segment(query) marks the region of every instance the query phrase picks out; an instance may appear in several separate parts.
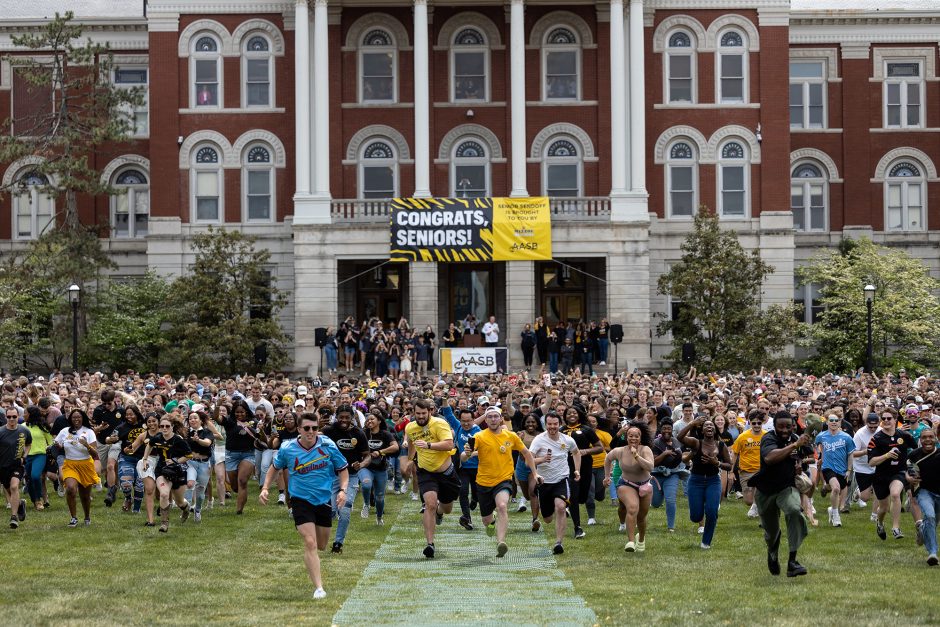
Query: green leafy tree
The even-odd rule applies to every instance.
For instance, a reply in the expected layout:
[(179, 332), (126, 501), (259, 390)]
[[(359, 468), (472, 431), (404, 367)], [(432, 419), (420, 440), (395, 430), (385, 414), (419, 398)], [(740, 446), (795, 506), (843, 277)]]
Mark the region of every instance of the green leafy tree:
[(192, 240), (196, 258), (190, 273), (177, 279), (172, 286), (172, 298), (170, 339), (172, 346), (169, 363), (174, 370), (218, 375), (256, 370), (260, 367), (277, 368), (284, 364), (287, 358), (286, 346), (289, 340), (279, 325), (278, 315), (287, 303), (287, 295), (275, 286), (276, 279), (267, 269), (270, 258), (269, 251), (254, 249), (255, 238), (240, 232), (209, 228), (208, 232), (196, 235)]
[(843, 371), (855, 369), (864, 363), (867, 344), (867, 313), (863, 290), (864, 285), (871, 284), (877, 288), (872, 307), (873, 338), (876, 345), (889, 344), (892, 348), (882, 368), (913, 367), (937, 361), (936, 353), (940, 336), (940, 300), (936, 295), (940, 289), (940, 281), (931, 277), (925, 265), (902, 250), (877, 245), (867, 238), (862, 238), (849, 245), (841, 245), (838, 250), (821, 250), (809, 264), (797, 271), (801, 281), (819, 285), (823, 309), (809, 333), (810, 345), (815, 348), (814, 366), (822, 370)]
[(682, 302), (676, 320), (665, 320), (657, 325), (657, 335), (662, 336), (671, 333), (673, 346), (669, 358), (678, 362), (684, 343), (692, 343), (696, 350), (696, 365), (718, 370), (752, 368), (767, 364), (773, 355), (795, 341), (801, 329), (795, 318), (795, 307), (777, 305), (761, 308), (761, 289), (766, 277), (773, 273), (773, 267), (761, 260), (757, 251), (746, 253), (740, 244), (736, 232), (721, 229), (716, 215), (702, 207), (695, 218), (693, 230), (683, 243), (681, 260), (658, 280), (658, 292)]

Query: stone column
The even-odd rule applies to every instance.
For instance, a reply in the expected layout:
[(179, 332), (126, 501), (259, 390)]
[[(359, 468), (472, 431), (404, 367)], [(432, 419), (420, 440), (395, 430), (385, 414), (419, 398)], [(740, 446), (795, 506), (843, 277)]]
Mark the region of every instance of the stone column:
[(510, 44), (511, 80), (511, 188), (510, 197), (528, 197), (526, 174), (526, 118), (525, 67), (524, 0), (512, 0), (510, 16), (511, 37)]
[(434, 262), (416, 262), (408, 264), (408, 288), (409, 310), (408, 320), (412, 327), (423, 330), (429, 324), (434, 327), (440, 341), (441, 335), (445, 329), (438, 329), (439, 308), (438, 289), (438, 264)]
[(430, 125), (428, 35), (428, 11), (427, 0), (414, 0), (414, 104), (415, 126), (415, 184), (414, 197), (430, 197), (430, 150), (429, 129)]
[[(608, 319), (611, 324), (619, 324), (623, 326), (624, 337), (616, 352), (618, 371), (647, 366), (650, 360), (650, 330), (652, 323), (650, 317), (650, 266), (648, 225), (638, 224), (612, 225), (611, 238), (614, 243), (608, 250), (606, 275), (608, 300)], [(615, 350), (611, 343), (607, 362), (613, 367)]]
[(506, 320), (498, 320), (500, 327), (500, 345), (509, 347), (509, 355), (508, 366), (510, 370), (520, 370), (524, 365), (521, 347), (521, 339), (520, 334), (525, 324), (534, 322), (536, 316), (535, 261), (510, 261), (505, 264), (506, 274), (505, 278), (506, 300)]
[[(642, 0), (630, 0), (629, 25), (630, 98), (631, 176), (631, 187), (633, 192), (646, 194), (645, 178), (645, 113), (644, 42), (643, 6)], [(611, 23), (613, 28), (614, 23), (612, 2), (611, 9)]]
[(295, 160), (296, 172), (295, 197), (308, 196), (311, 191), (311, 155), (310, 112), (310, 68), (309, 63), (310, 29), (308, 0), (297, 0), (295, 11), (295, 45), (294, 52), (295, 74)]
[(329, 48), (327, 0), (315, 0), (314, 7), (314, 71), (313, 82), (316, 87), (314, 112), (315, 128), (315, 148), (314, 193), (321, 199), (330, 199), (329, 121)]
[(294, 342), (295, 348), (294, 371), (315, 376), (323, 356), (322, 352), (315, 344), (315, 328), (335, 326), (338, 322), (337, 260), (333, 250), (325, 244), (321, 227), (308, 227), (294, 231)]
[[(610, 0), (610, 66), (611, 110), (611, 196), (622, 195), (626, 190), (626, 98), (624, 60), (624, 27), (623, 0)], [(631, 77), (633, 71), (631, 62)]]

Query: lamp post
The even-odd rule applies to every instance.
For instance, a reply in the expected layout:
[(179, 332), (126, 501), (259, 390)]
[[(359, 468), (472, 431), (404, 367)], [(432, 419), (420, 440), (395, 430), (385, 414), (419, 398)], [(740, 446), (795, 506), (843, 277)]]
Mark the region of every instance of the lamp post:
[(867, 284), (863, 289), (865, 298), (867, 315), (867, 337), (866, 348), (865, 369), (866, 373), (870, 373), (873, 369), (873, 351), (872, 328), (872, 312), (873, 300), (876, 290), (875, 286), (871, 284)]
[(69, 300), (71, 304), (72, 312), (72, 365), (73, 373), (78, 373), (78, 309), (81, 289), (77, 284), (73, 284), (68, 288)]

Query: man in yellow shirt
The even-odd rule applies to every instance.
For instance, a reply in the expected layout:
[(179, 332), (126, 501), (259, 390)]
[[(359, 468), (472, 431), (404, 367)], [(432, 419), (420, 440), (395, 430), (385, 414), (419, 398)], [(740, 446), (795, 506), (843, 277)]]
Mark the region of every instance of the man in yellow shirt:
[(415, 402), (414, 413), (414, 421), (409, 423), (405, 430), (408, 443), (408, 457), (403, 462), (402, 473), (407, 475), (416, 456), (418, 485), (426, 506), (423, 521), (427, 544), (423, 552), (426, 558), (431, 559), (435, 554), (434, 538), (435, 526), (441, 522), (444, 514), (451, 512), (453, 501), (458, 498), (461, 484), (451, 459), (454, 447), (453, 433), (447, 422), (442, 418), (430, 415), (435, 405), (430, 401), (423, 398)]
[(496, 521), (497, 557), (503, 557), (508, 550), (505, 538), (508, 528), (508, 503), (511, 495), (514, 470), (512, 451), (519, 451), (526, 463), (536, 484), (541, 483), (532, 454), (525, 446), (521, 439), (510, 429), (503, 429), (503, 418), (498, 408), (489, 408), (484, 414), (487, 429), (479, 433), (466, 445), (461, 457), (464, 461), (474, 456), (478, 456), (479, 464), (476, 480), (478, 487), (478, 500), (483, 523), (489, 531), (493, 518), (494, 509), (498, 514)]
[(760, 443), (764, 432), (762, 428), (767, 416), (757, 408), (749, 412), (748, 419), (751, 428), (741, 433), (731, 447), (733, 454), (732, 464), (737, 460), (745, 503), (750, 506), (748, 517), (753, 518), (758, 517), (757, 506), (754, 499), (755, 489), (749, 486), (749, 480), (760, 468)]

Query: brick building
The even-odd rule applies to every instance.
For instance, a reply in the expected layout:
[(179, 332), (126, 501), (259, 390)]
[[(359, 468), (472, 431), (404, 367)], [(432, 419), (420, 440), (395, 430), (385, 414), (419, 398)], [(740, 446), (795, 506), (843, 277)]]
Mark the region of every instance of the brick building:
[[(333, 325), (344, 316), (398, 318), (440, 329), (469, 313), (498, 315), (505, 343), (516, 349), (520, 327), (539, 314), (551, 319), (606, 318), (625, 327), (619, 364), (648, 365), (665, 353), (669, 341), (651, 333), (660, 315), (670, 315), (676, 304), (656, 293), (656, 280), (674, 262), (697, 207), (708, 204), (777, 270), (765, 284), (765, 303), (802, 301), (811, 322), (816, 290), (794, 284), (794, 271), (820, 247), (836, 246), (842, 237), (863, 235), (909, 250), (938, 274), (937, 229), (940, 224), (940, 83), (937, 73), (940, 9), (933, 0), (857, 0), (849, 10), (841, 0), (621, 0), (559, 3), (517, 0), (468, 4), (436, 1), (150, 0), (145, 6), (109, 0), (79, 2), (88, 37), (110, 43), (118, 65), (115, 83), (148, 86), (148, 105), (138, 112), (134, 140), (93, 157), (107, 179), (130, 190), (120, 197), (81, 200), (82, 220), (112, 226), (105, 245), (119, 264), (118, 276), (136, 276), (149, 267), (172, 276), (191, 264), (190, 236), (212, 224), (253, 233), (272, 253), (271, 273), (293, 294), (283, 322), (294, 338), (295, 370), (317, 368), (314, 328)], [(389, 250), (387, 198), (394, 196), (550, 196), (555, 262), (385, 264)], [(0, 248), (21, 247), (55, 217), (55, 203), (35, 192), (31, 161), (0, 165), (3, 184), (17, 183), (20, 193), (0, 199)], [(13, 117), (49, 96), (27, 89), (18, 75), (10, 35), (36, 27), (58, 4), (41, 0), (0, 19), (0, 51), (13, 55), (0, 64), (0, 118)]]

